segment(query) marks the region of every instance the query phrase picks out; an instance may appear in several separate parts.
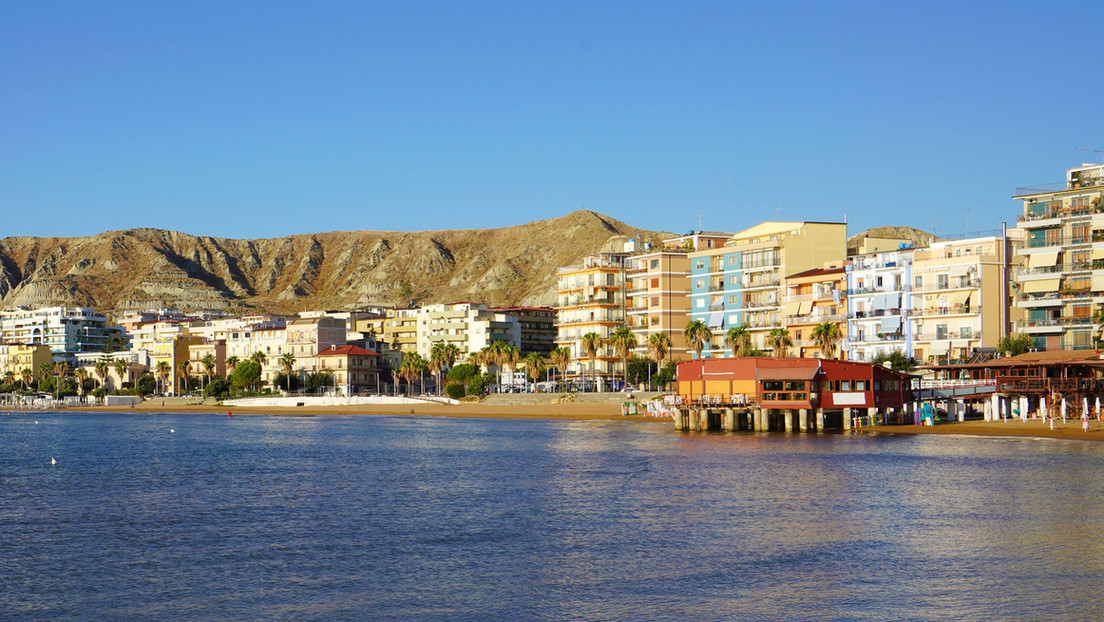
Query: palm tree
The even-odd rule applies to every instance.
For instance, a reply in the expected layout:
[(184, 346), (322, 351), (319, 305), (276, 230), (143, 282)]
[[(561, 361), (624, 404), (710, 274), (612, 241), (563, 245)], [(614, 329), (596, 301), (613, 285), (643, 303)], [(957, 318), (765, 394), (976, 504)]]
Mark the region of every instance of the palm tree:
[(427, 361), (415, 352), (404, 352), (402, 362), (400, 366), (400, 377), (406, 381), (407, 385), (407, 394), (410, 395), (410, 381), (415, 378), (420, 376), (421, 372), (427, 367)]
[(834, 322), (826, 321), (816, 325), (811, 332), (811, 337), (813, 341), (820, 349), (823, 358), (833, 358), (836, 345), (841, 338), (841, 332), (838, 324)]
[(541, 375), (544, 371), (545, 367), (545, 363), (544, 359), (539, 352), (530, 352), (528, 356), (525, 359), (527, 374), (535, 385), (538, 382)]
[(772, 328), (767, 335), (767, 342), (774, 351), (774, 357), (785, 357), (788, 348), (792, 346), (793, 342), (787, 329), (782, 328)]
[(96, 362), (94, 367), (100, 382), (100, 389), (104, 388), (107, 376), (109, 372), (110, 366), (107, 359), (101, 358)]
[(597, 388), (596, 361), (598, 351), (602, 344), (602, 338), (596, 333), (590, 332), (583, 335), (581, 339), (581, 349), (591, 361), (592, 375), (596, 390)]
[[(564, 347), (560, 347), (555, 349), (550, 353), (549, 360), (554, 370), (558, 369), (566, 373), (566, 368), (571, 359), (570, 349)], [(555, 370), (553, 376), (555, 382)]]
[(498, 384), (500, 388), (502, 384), (502, 369), (504, 365), (504, 353), (503, 349), (507, 343), (503, 341), (495, 341), (484, 348), (484, 363), (488, 365), (494, 365), (498, 376)]
[(208, 384), (210, 383), (211, 379), (214, 374), (217, 367), (217, 360), (213, 353), (207, 353), (201, 360), (206, 372), (206, 379)]
[(237, 365), (241, 362), (240, 358), (236, 356), (231, 356), (226, 359), (226, 364), (228, 368), (228, 374), (231, 375), (233, 374), (235, 370)]
[(280, 364), (284, 371), (286, 376), (286, 383), (287, 391), (290, 395), (290, 379), (296, 360), (295, 356), (290, 351), (282, 355), (280, 359)]
[(513, 375), (520, 360), (521, 360), (520, 351), (518, 347), (502, 342), (501, 351), (501, 358), (503, 366), (510, 368), (510, 384), (513, 385)]
[(744, 355), (747, 351), (751, 349), (751, 335), (746, 323), (739, 326), (732, 327), (726, 332), (725, 339), (725, 345), (730, 348), (734, 357), (738, 357)]
[[(672, 345), (670, 337), (667, 333), (663, 332), (652, 334), (648, 341), (648, 350), (656, 362), (657, 368), (662, 371), (663, 362), (667, 357), (670, 352)], [(651, 382), (651, 373), (649, 367), (649, 390), (653, 389)]]
[(166, 361), (158, 361), (155, 367), (157, 376), (161, 383), (161, 393), (164, 394), (165, 390), (165, 384), (171, 373), (171, 365)]
[(263, 352), (258, 350), (253, 353), (250, 357), (250, 360), (257, 363), (258, 365), (262, 367), (266, 364), (268, 359), (267, 355)]
[(57, 378), (55, 389), (55, 399), (60, 399), (60, 389), (62, 380), (69, 374), (69, 364), (63, 361), (54, 363), (53, 370), (54, 374)]
[(178, 373), (183, 382), (183, 391), (175, 391), (176, 394), (187, 392), (188, 386), (188, 382), (192, 365), (190, 360), (183, 360), (179, 366)]
[(114, 369), (119, 378), (120, 386), (116, 388), (122, 388), (122, 384), (127, 381), (127, 377), (129, 370), (129, 364), (127, 361), (120, 359), (116, 359), (113, 364)]
[(614, 332), (610, 339), (610, 343), (621, 356), (623, 365), (623, 380), (625, 385), (629, 385), (627, 374), (627, 362), (628, 356), (637, 345), (637, 336), (626, 326), (622, 326)]
[(20, 372), (20, 377), (22, 382), (24, 386), (24, 390), (28, 390), (30, 384), (34, 379), (34, 374), (33, 370), (29, 367), (24, 367)]
[(446, 352), (445, 354), (446, 344), (443, 342), (438, 342), (433, 344), (430, 353), (430, 357), (428, 361), (428, 367), (430, 371), (434, 376), (436, 380), (437, 389), (439, 394), (441, 389), (440, 376), (441, 369), (446, 365)]
[(706, 324), (700, 320), (690, 320), (684, 330), (684, 335), (688, 344), (695, 353), (697, 358), (701, 358), (701, 354), (705, 347), (711, 340), (713, 336), (712, 332)]
[(40, 385), (41, 387), (41, 382), (52, 375), (54, 367), (51, 363), (44, 362), (39, 365), (39, 369)]
[(4, 383), (10, 385), (15, 384), (16, 380), (16, 375), (14, 371), (9, 369), (4, 372)]
[(83, 384), (84, 380), (88, 378), (88, 373), (87, 369), (83, 367), (78, 367), (74, 372), (74, 376), (77, 386), (79, 396), (83, 396)]

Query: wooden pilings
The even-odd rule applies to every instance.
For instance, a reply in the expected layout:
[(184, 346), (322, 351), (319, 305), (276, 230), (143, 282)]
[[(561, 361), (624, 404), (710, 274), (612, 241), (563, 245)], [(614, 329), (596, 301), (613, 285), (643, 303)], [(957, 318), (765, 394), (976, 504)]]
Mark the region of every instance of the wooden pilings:
[(689, 431), (719, 431), (732, 432), (741, 431), (801, 433), (818, 433), (833, 429), (851, 430), (852, 420), (859, 410), (850, 408), (831, 410), (819, 409), (769, 409), (752, 407), (714, 406), (682, 406), (675, 417), (675, 429)]

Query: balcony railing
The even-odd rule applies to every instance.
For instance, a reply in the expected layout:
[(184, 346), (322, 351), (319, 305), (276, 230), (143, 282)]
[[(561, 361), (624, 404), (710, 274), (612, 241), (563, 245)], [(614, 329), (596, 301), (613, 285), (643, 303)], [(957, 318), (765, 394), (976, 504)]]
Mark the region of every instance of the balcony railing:
[(960, 304), (947, 307), (915, 308), (909, 310), (909, 316), (925, 317), (951, 315), (962, 314), (978, 314), (982, 311), (980, 305), (976, 305), (972, 307), (969, 305)]

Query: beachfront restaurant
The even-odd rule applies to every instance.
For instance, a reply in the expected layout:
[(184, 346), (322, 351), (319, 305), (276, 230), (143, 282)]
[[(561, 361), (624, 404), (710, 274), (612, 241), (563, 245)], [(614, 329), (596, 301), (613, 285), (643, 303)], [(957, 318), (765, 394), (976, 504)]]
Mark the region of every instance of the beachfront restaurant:
[(1078, 418), (1085, 412), (1094, 418), (1101, 414), (1099, 404), (1104, 398), (1104, 355), (1100, 350), (1063, 351), (1030, 352), (1013, 357), (998, 358), (981, 362), (927, 367), (933, 379), (923, 381), (918, 393), (923, 400), (944, 398), (953, 411), (964, 408), (966, 412), (982, 412), (985, 420), (1048, 416), (1057, 417)]
[[(848, 429), (860, 423), (911, 423), (914, 417), (905, 414), (906, 407), (913, 399), (909, 377), (882, 366), (861, 362), (805, 358), (736, 357), (732, 358), (708, 358), (683, 361), (678, 364), (678, 400), (687, 408), (689, 417), (706, 417), (705, 429), (710, 429), (714, 418), (721, 419), (721, 428), (767, 431), (822, 431), (828, 429)], [(711, 417), (710, 411), (722, 411), (716, 417)], [(734, 420), (728, 425), (724, 424), (727, 416)]]

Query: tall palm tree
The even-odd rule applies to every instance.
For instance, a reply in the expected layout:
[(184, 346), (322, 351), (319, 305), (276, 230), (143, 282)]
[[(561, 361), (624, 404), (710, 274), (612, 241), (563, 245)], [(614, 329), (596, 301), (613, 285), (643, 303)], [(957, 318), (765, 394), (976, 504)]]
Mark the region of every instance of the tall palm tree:
[(659, 332), (650, 336), (648, 342), (648, 348), (649, 352), (653, 357), (659, 367), (662, 367), (663, 362), (669, 354), (672, 346), (670, 336), (665, 332)]
[(257, 363), (258, 365), (262, 367), (266, 364), (268, 359), (267, 355), (263, 352), (258, 350), (253, 353), (250, 357), (250, 360)]
[(53, 372), (57, 379), (55, 387), (56, 399), (60, 399), (60, 389), (62, 380), (69, 374), (69, 364), (63, 361), (59, 361), (54, 364), (53, 368)]
[(235, 356), (231, 356), (226, 359), (226, 364), (228, 368), (228, 374), (231, 375), (233, 374), (237, 366), (241, 361), (240, 357)]
[(83, 397), (83, 385), (84, 381), (88, 376), (88, 370), (84, 367), (78, 367), (74, 372), (74, 377), (77, 385), (78, 395)]
[(179, 394), (187, 392), (191, 369), (192, 365), (190, 360), (184, 360), (179, 364), (178, 373), (183, 383), (183, 391), (176, 391), (173, 393)]
[(445, 354), (446, 344), (443, 342), (437, 342), (432, 345), (428, 362), (428, 367), (431, 373), (435, 376), (437, 389), (439, 394), (441, 389), (440, 374), (442, 368), (446, 366), (446, 352)]
[(14, 385), (16, 381), (16, 375), (13, 369), (9, 369), (4, 372), (4, 383), (10, 385)]
[(841, 332), (838, 324), (834, 322), (826, 321), (816, 325), (811, 332), (811, 337), (813, 341), (819, 348), (823, 358), (833, 358), (834, 356), (836, 345), (841, 339)]
[(502, 342), (504, 345), (501, 346), (501, 358), (503, 366), (510, 368), (510, 384), (513, 385), (513, 375), (521, 359), (519, 348)]
[(213, 353), (208, 353), (200, 360), (204, 367), (207, 383), (209, 384), (214, 374), (217, 367), (217, 360)]
[(28, 390), (31, 383), (34, 379), (34, 374), (33, 370), (29, 367), (24, 367), (20, 372), (20, 377), (22, 382), (24, 386), (24, 390)]
[(502, 369), (504, 365), (505, 354), (503, 349), (507, 344), (503, 341), (494, 341), (485, 348), (484, 360), (485, 364), (491, 365), (495, 366), (498, 379), (498, 384), (501, 389), (502, 383)]
[(157, 376), (161, 382), (161, 393), (164, 394), (165, 390), (165, 383), (170, 376), (172, 371), (171, 366), (167, 361), (158, 361), (155, 367)]
[(694, 351), (697, 358), (701, 358), (701, 354), (705, 347), (711, 340), (713, 336), (712, 332), (706, 324), (700, 320), (691, 320), (687, 324), (684, 330), (684, 336), (691, 349)]
[(603, 342), (602, 338), (595, 332), (590, 332), (583, 335), (581, 339), (581, 349), (591, 361), (592, 376), (596, 390), (597, 388), (596, 360), (599, 349)]
[(545, 363), (544, 358), (536, 351), (530, 353), (525, 359), (527, 375), (531, 378), (532, 381), (535, 385), (539, 380), (541, 375), (544, 371), (545, 367)]
[(622, 326), (615, 331), (610, 340), (611, 344), (622, 358), (623, 368), (623, 380), (625, 385), (628, 385), (627, 368), (627, 362), (628, 356), (636, 347), (638, 342), (635, 334), (631, 329), (626, 326)]
[(122, 384), (128, 380), (127, 376), (129, 371), (129, 363), (122, 359), (116, 359), (113, 364), (114, 369), (119, 378), (120, 385), (116, 388), (122, 389)]
[(39, 377), (40, 383), (53, 374), (54, 366), (50, 363), (44, 362), (39, 365)]
[(751, 335), (746, 323), (741, 325), (729, 328), (725, 335), (725, 344), (731, 350), (734, 357), (739, 357), (751, 349)]
[[(566, 369), (571, 359), (571, 354), (569, 349), (565, 347), (560, 347), (555, 349), (550, 353), (549, 360), (554, 369), (566, 373)], [(553, 371), (553, 378), (555, 383), (555, 371)]]
[(96, 362), (94, 367), (100, 383), (100, 389), (104, 388), (107, 376), (109, 372), (110, 366), (106, 358), (101, 358)]
[(286, 390), (290, 395), (290, 379), (296, 360), (295, 356), (290, 352), (286, 352), (280, 358), (280, 364), (285, 373), (286, 379)]
[(793, 342), (788, 331), (783, 328), (772, 328), (767, 335), (767, 342), (773, 350), (775, 357), (785, 357), (788, 348), (792, 346)]
[(407, 385), (407, 394), (410, 395), (410, 381), (420, 376), (421, 372), (425, 370), (428, 364), (425, 359), (415, 352), (404, 352), (402, 362), (400, 366), (400, 377), (406, 381)]

